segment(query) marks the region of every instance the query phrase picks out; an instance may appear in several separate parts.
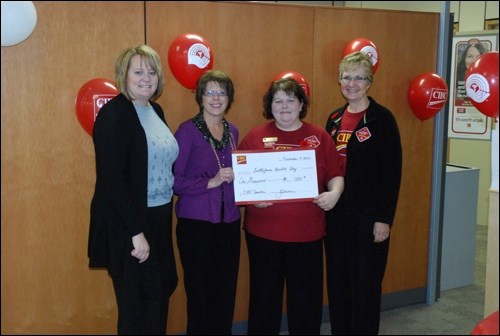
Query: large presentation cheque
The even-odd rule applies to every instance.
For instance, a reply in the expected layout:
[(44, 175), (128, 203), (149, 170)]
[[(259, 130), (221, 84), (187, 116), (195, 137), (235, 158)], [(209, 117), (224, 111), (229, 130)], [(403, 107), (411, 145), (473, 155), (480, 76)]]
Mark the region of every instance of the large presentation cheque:
[(253, 151), (232, 151), (232, 162), (235, 179), (234, 177), (235, 200), (237, 205), (269, 202), (273, 203), (282, 202), (293, 202), (311, 200), (318, 195), (318, 186), (316, 165), (315, 150), (306, 149), (302, 150), (275, 150)]

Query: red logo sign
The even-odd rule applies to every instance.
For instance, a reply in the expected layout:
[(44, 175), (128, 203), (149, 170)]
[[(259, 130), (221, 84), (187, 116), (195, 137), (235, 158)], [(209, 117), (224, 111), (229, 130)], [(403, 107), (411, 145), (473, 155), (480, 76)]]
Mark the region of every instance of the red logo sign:
[(359, 142), (363, 142), (370, 138), (371, 136), (371, 134), (368, 128), (367, 127), (363, 127), (363, 128), (355, 132), (357, 138)]

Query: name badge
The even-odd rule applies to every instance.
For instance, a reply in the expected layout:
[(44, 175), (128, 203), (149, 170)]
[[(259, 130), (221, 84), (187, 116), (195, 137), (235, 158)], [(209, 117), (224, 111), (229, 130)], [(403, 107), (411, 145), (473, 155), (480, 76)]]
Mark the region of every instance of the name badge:
[(276, 137), (265, 137), (264, 139), (263, 137), (263, 142), (266, 143), (273, 142), (277, 142), (278, 138)]
[(275, 143), (277, 142), (278, 138), (276, 137), (266, 137), (262, 139), (264, 146), (264, 148), (273, 148)]

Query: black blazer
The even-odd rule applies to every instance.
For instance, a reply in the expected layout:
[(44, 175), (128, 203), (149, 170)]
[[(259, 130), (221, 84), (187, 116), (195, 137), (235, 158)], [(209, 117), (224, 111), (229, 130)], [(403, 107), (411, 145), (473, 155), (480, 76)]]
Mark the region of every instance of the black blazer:
[[(89, 267), (107, 268), (111, 276), (121, 276), (124, 257), (129, 255), (133, 247), (131, 237), (143, 232), (147, 206), (147, 191), (148, 153), (146, 136), (132, 102), (123, 95), (119, 94), (100, 109), (93, 128), (93, 139), (95, 151), (96, 173), (96, 179), (95, 190), (91, 205), (88, 247)], [(152, 106), (160, 118), (166, 124), (163, 111), (159, 104), (152, 102)]]

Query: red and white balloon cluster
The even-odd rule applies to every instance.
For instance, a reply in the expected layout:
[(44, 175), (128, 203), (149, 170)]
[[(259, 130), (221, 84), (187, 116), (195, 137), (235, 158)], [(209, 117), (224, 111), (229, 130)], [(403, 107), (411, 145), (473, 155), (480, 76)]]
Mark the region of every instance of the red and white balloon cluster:
[[(198, 80), (205, 71), (211, 69), (213, 65), (213, 53), (209, 43), (201, 36), (194, 34), (182, 34), (175, 38), (171, 44), (168, 53), (168, 60), (170, 68), (174, 76), (180, 84), (189, 89), (194, 90)], [(77, 118), (82, 127), (91, 137), (95, 120), (100, 109), (105, 103), (120, 93), (113, 82), (102, 78), (95, 78), (85, 83), (80, 89), (76, 97), (75, 106)]]
[[(498, 118), (499, 114), (498, 88), (499, 68), (499, 52), (489, 52), (480, 56), (469, 68), (466, 73), (465, 84), (467, 95), (472, 103), (480, 112), (489, 117)], [(408, 102), (414, 114), (423, 121), (432, 117), (443, 108), (448, 98), (448, 89), (446, 83), (439, 75), (432, 73), (425, 73), (416, 77), (410, 84), (408, 91)]]

